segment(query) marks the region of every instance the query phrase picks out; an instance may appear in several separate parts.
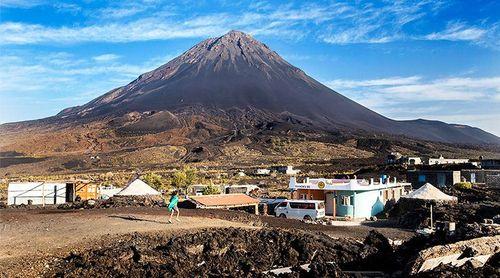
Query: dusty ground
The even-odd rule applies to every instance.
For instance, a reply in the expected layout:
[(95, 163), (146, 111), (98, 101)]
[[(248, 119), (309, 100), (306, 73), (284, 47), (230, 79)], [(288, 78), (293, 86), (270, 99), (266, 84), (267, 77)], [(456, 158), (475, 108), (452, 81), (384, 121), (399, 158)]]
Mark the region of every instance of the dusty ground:
[[(226, 227), (243, 227), (252, 228), (264, 226), (288, 229), (293, 228), (315, 233), (323, 232), (335, 238), (345, 237), (362, 239), (374, 228), (365, 225), (350, 227), (339, 227), (308, 224), (296, 220), (275, 218), (270, 216), (257, 216), (243, 212), (182, 209), (181, 223), (166, 224), (166, 213), (165, 208), (134, 207), (129, 208), (117, 208), (86, 210), (75, 210), (37, 209), (33, 210), (17, 209), (0, 210), (0, 267), (3, 275), (13, 276), (32, 275), (45, 266), (49, 261), (66, 256), (72, 251), (85, 249), (91, 246), (105, 246), (126, 234), (135, 232), (146, 233), (163, 231), (168, 235), (205, 228)], [(413, 236), (412, 232), (386, 227), (379, 227), (377, 230), (392, 239), (404, 239)], [(378, 225), (385, 224), (381, 221)], [(20, 272), (19, 268), (26, 272)]]

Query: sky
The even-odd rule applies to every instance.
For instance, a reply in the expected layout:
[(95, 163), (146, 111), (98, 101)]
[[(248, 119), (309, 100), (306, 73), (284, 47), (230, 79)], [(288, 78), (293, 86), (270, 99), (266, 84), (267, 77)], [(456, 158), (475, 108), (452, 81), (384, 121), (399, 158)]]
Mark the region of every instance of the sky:
[(153, 0), (131, 1), (114, 1), (0, 0), (0, 123), (42, 118), (53, 115), (65, 108), (83, 104), (112, 89), (129, 83), (141, 74), (164, 64), (203, 39), (220, 36), (233, 29), (247, 32), (270, 47), (292, 64), (302, 69), (309, 75), (340, 93), (387, 117), (404, 120), (422, 118), (475, 126), (500, 136), (500, 1), (451, 1), (441, 0), (403, 1), (242, 1), (235, 0), (209, 1), (200, 0), (170, 1)]

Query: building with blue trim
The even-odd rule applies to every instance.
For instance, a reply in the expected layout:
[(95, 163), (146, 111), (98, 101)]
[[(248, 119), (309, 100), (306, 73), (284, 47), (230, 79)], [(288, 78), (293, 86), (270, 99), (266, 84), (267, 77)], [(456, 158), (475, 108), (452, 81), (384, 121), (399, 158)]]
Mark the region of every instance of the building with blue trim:
[(397, 201), (401, 196), (406, 195), (405, 186), (410, 186), (410, 183), (398, 183), (395, 178), (392, 182), (388, 179), (375, 182), (372, 178), (370, 181), (363, 179), (326, 179), (322, 178), (312, 179), (307, 178), (302, 182), (297, 182), (296, 177), (290, 178), (289, 188), (292, 193), (292, 199), (321, 200), (325, 201), (326, 214), (332, 216), (354, 218), (368, 218), (382, 212), (387, 201), (392, 200)]

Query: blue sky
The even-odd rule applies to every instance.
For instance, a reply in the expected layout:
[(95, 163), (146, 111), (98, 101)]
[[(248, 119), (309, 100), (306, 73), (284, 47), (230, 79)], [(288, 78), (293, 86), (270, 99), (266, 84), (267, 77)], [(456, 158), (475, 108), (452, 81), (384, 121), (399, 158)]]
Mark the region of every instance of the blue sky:
[(426, 118), (473, 125), (500, 136), (500, 1), (275, 1), (166, 1), (154, 0), (132, 1), (91, 1), (0, 0), (0, 123), (39, 118), (53, 115), (67, 107), (82, 104), (114, 88), (128, 83), (142, 73), (158, 67), (205, 38), (219, 36), (232, 29), (248, 32), (313, 77), (335, 90), (386, 116), (397, 119)]

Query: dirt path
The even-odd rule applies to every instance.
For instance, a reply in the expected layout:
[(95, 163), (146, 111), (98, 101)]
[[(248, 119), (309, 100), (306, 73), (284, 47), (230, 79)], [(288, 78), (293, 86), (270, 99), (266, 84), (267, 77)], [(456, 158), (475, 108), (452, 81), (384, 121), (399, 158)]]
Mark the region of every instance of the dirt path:
[(0, 277), (7, 274), (8, 277), (34, 274), (26, 271), (42, 268), (46, 260), (51, 258), (65, 256), (71, 251), (97, 245), (99, 246), (106, 245), (107, 241), (115, 240), (124, 234), (136, 232), (154, 232), (163, 231), (168, 234), (212, 227), (252, 227), (242, 223), (218, 219), (212, 219), (197, 217), (181, 217), (181, 222), (175, 222), (168, 225), (165, 213), (160, 214), (158, 210), (151, 213), (145, 212), (123, 211), (110, 209), (108, 210), (96, 210), (58, 211), (0, 211), (0, 270)]

